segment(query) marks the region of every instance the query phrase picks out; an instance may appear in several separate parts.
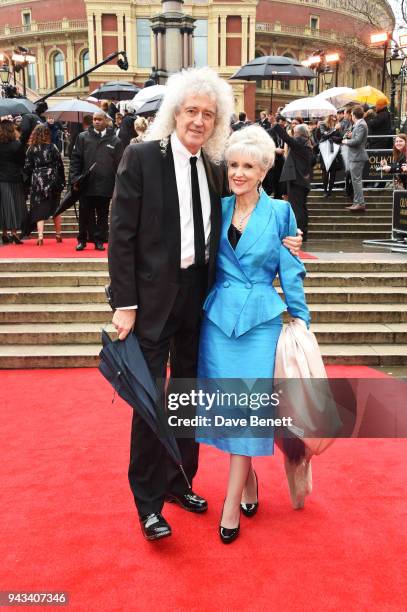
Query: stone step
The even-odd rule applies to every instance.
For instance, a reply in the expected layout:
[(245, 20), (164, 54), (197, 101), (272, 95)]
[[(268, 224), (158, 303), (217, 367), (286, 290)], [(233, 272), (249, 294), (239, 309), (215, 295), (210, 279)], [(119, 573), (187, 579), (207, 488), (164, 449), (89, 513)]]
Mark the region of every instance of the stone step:
[[(13, 345), (39, 345), (96, 344), (100, 342), (102, 329), (106, 330), (112, 337), (116, 338), (115, 328), (110, 324), (92, 323), (83, 324), (79, 323), (52, 323), (8, 324), (0, 324), (0, 346)], [(366, 324), (361, 327), (359, 323), (347, 324), (313, 323), (311, 328), (320, 344), (388, 344), (407, 344), (407, 323), (383, 324)]]
[(0, 324), (0, 345), (45, 345), (49, 344), (53, 345), (70, 344), (97, 344), (101, 342), (101, 337), (102, 329), (105, 329), (115, 340), (116, 336), (115, 328), (111, 324), (93, 323), (48, 323), (44, 324), (38, 323), (30, 324)]
[(313, 323), (330, 323), (334, 328), (341, 323), (361, 323), (360, 328), (363, 329), (364, 325), (370, 323), (384, 324), (407, 323), (407, 304), (405, 303), (393, 304), (390, 309), (388, 304), (378, 303), (328, 304), (310, 304), (311, 319)]
[[(50, 287), (0, 287), (0, 304), (37, 304), (41, 303), (50, 304), (101, 303), (107, 300), (102, 286), (80, 286), (74, 287), (58, 286)], [(306, 300), (309, 304), (360, 303), (383, 303), (391, 304), (407, 302), (407, 287), (350, 287), (344, 286), (342, 287), (305, 287)], [(281, 288), (277, 289), (281, 294)]]
[[(0, 324), (62, 323), (78, 323), (82, 324), (95, 323), (101, 323), (105, 325), (111, 321), (112, 313), (107, 303), (83, 303), (81, 304), (19, 304), (17, 310), (14, 304), (0, 304)], [(407, 303), (394, 304), (391, 308), (386, 304), (379, 303), (375, 304), (370, 303), (320, 304), (310, 304), (312, 323), (328, 323), (334, 326), (341, 323), (361, 323), (361, 330), (366, 323), (388, 324), (407, 323)], [(285, 314), (285, 319), (289, 321), (289, 315)]]
[[(0, 272), (25, 272), (29, 273), (34, 272), (54, 272), (87, 271), (90, 275), (97, 271), (107, 271), (108, 268), (106, 256), (99, 258), (66, 258), (62, 259), (58, 258), (52, 259), (29, 258), (25, 259), (0, 259)], [(0, 255), (1, 257), (1, 248)]]
[(389, 230), (385, 231), (370, 231), (369, 229), (365, 229), (365, 231), (360, 231), (348, 230), (340, 232), (337, 230), (315, 231), (310, 225), (310, 229), (308, 232), (308, 240), (325, 240), (330, 239), (334, 241), (345, 240), (358, 240), (387, 239), (391, 239), (391, 229), (389, 225)]
[[(104, 286), (109, 284), (108, 270), (102, 271), (40, 272), (0, 272), (0, 288), (25, 287), (55, 287)], [(369, 272), (365, 273), (327, 272), (308, 272), (304, 284), (309, 287), (350, 287), (359, 286), (372, 287), (376, 286), (407, 287), (407, 272), (383, 272), (379, 273)], [(276, 285), (280, 284), (277, 277)]]
[(103, 288), (99, 286), (71, 287), (62, 287), (57, 286), (53, 287), (34, 287), (0, 288), (0, 304), (33, 304), (37, 303), (54, 304), (93, 303), (98, 303), (107, 302)]
[(320, 223), (313, 221), (310, 224), (310, 230), (315, 231), (323, 232), (330, 231), (338, 232), (359, 231), (366, 231), (375, 232), (390, 228), (391, 232), (391, 221), (381, 222), (371, 222), (367, 223), (364, 216), (355, 216), (350, 219), (343, 219), (339, 222), (328, 222), (328, 217), (324, 222)]
[[(60, 345), (20, 345), (14, 346), (6, 345), (0, 346), (0, 369), (47, 368), (84, 367), (98, 367), (101, 344), (90, 344), (78, 345), (62, 344)], [(393, 345), (379, 344), (353, 345), (349, 344), (327, 345), (321, 344), (321, 351), (325, 364), (361, 365), (380, 366), (398, 365), (402, 366), (407, 364), (407, 344)]]
[(354, 215), (351, 220), (347, 211), (340, 212), (334, 211), (326, 211), (325, 213), (321, 211), (317, 211), (317, 213), (309, 213), (309, 220), (310, 224), (326, 223), (328, 220), (334, 223), (349, 223), (354, 219), (358, 219), (359, 223), (363, 219), (366, 228), (367, 223), (370, 229), (372, 223), (373, 224), (381, 223), (379, 224), (391, 225), (392, 219), (392, 215), (391, 211), (387, 214), (376, 214), (364, 213), (363, 216), (359, 215)]
[(109, 283), (109, 279), (108, 270), (102, 271), (52, 272), (30, 272), (29, 275), (25, 272), (0, 272), (0, 287), (44, 287), (55, 286), (64, 287), (68, 286), (72, 287), (83, 286), (104, 286)]

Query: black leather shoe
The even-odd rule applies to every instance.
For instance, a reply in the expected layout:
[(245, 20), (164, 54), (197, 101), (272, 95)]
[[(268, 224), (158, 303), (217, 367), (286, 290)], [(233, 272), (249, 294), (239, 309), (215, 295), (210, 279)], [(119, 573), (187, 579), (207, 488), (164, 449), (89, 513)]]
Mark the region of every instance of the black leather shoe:
[(95, 250), (101, 251), (105, 251), (106, 250), (102, 242), (98, 241), (99, 242), (95, 242)]
[(182, 495), (174, 494), (166, 494), (166, 501), (170, 503), (176, 503), (184, 509), (191, 512), (198, 513), (202, 513), (206, 511), (208, 507), (208, 504), (206, 500), (193, 492), (193, 490)]
[(144, 536), (147, 540), (151, 541), (167, 537), (171, 535), (171, 527), (160, 513), (152, 513), (139, 518), (142, 532)]
[(248, 503), (242, 502), (240, 505), (241, 510), (244, 515), (249, 518), (254, 516), (257, 512), (259, 504), (258, 499), (258, 480), (256, 472), (254, 472), (256, 480), (256, 492), (257, 502), (253, 503)]
[[(222, 542), (226, 544), (228, 544), (232, 542), (238, 537), (240, 530), (240, 521), (236, 528), (227, 528), (222, 526), (222, 524), (219, 525), (219, 534)], [(223, 506), (221, 519), (223, 515), (223, 513), (224, 505)]]
[(86, 243), (81, 241), (79, 241), (76, 247), (76, 251), (83, 251), (86, 247)]

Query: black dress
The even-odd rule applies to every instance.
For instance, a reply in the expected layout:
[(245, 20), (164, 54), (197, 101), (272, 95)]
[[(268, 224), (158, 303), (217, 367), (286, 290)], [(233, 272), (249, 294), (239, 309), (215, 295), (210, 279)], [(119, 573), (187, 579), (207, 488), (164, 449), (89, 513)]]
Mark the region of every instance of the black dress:
[(65, 184), (65, 176), (63, 162), (58, 148), (53, 144), (31, 145), (27, 151), (24, 171), (30, 183), (30, 224), (34, 224), (39, 221), (47, 219), (53, 215), (59, 203), (61, 193)]
[(0, 143), (0, 227), (3, 231), (19, 229), (25, 224), (27, 216), (27, 210), (23, 182), (23, 171), (25, 156), (25, 147), (18, 139), (9, 143)]

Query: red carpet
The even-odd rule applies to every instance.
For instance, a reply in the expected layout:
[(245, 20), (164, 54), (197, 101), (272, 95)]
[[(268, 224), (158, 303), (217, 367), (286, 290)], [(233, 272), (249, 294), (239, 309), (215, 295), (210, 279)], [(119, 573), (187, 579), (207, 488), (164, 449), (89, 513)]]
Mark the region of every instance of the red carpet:
[[(107, 244), (105, 244), (106, 250), (105, 252), (96, 251), (93, 244), (89, 243), (84, 251), (78, 252), (74, 251), (78, 240), (71, 238), (63, 239), (63, 243), (56, 243), (55, 239), (51, 237), (44, 239), (44, 245), (40, 247), (36, 245), (36, 239), (32, 238), (25, 240), (23, 245), (3, 245), (0, 249), (0, 259), (5, 258), (9, 259), (22, 258), (102, 258), (107, 258)], [(301, 251), (300, 254), (301, 259), (319, 259), (315, 256)]]
[(106, 251), (96, 251), (93, 244), (89, 243), (84, 251), (78, 252), (75, 249), (77, 244), (77, 240), (73, 238), (64, 238), (62, 243), (56, 243), (55, 238), (51, 237), (45, 237), (43, 246), (37, 246), (36, 239), (32, 238), (25, 240), (23, 245), (3, 245), (0, 249), (0, 259), (5, 258), (9, 259), (24, 258), (81, 258), (107, 258), (107, 245), (105, 243)]
[(280, 455), (255, 461), (260, 483), (260, 510), (253, 520), (242, 517), (240, 539), (227, 548), (218, 541), (217, 528), (225, 486), (228, 460), (224, 454), (203, 446), (195, 489), (208, 497), (210, 508), (205, 516), (192, 515), (168, 504), (164, 513), (173, 528), (173, 537), (152, 545), (142, 540), (126, 477), (131, 410), (119, 399), (112, 405), (112, 390), (96, 370), (0, 371), (2, 398), (0, 442), (4, 457), (0, 464), (2, 510), (0, 514), (1, 590), (64, 590), (70, 592), (70, 609), (77, 611), (119, 612), (130, 611), (245, 611), (404, 612), (407, 597), (406, 564), (407, 559), (406, 442), (402, 440), (340, 440), (314, 462), (314, 491), (303, 511), (296, 512), (291, 509)]

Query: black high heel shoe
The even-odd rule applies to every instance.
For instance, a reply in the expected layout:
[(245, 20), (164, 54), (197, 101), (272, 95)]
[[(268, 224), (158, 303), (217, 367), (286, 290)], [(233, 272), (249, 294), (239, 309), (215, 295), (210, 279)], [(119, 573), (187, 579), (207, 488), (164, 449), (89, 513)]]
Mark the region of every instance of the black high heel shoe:
[(19, 245), (23, 244), (23, 241), (15, 234), (11, 234), (10, 238), (10, 242), (14, 243), (15, 244)]
[[(237, 527), (235, 528), (229, 528), (223, 527), (220, 523), (219, 528), (219, 534), (222, 542), (226, 544), (228, 544), (232, 542), (238, 537), (240, 529), (240, 520), (239, 523)], [(225, 500), (223, 505), (221, 519), (222, 520), (223, 511), (225, 503)]]
[(257, 512), (259, 504), (258, 497), (258, 480), (256, 472), (254, 470), (254, 474), (256, 479), (256, 492), (257, 502), (253, 503), (248, 503), (242, 502), (240, 505), (241, 510), (244, 515), (249, 518), (254, 516)]

